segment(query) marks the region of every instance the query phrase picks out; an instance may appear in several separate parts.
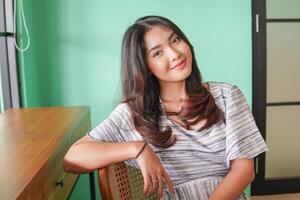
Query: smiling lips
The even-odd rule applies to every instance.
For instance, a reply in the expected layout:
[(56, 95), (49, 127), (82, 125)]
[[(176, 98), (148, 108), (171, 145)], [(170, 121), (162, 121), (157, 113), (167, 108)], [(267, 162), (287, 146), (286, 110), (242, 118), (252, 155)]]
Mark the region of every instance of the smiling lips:
[(186, 60), (187, 59), (185, 59), (181, 61), (171, 68), (171, 70), (176, 69), (181, 69), (185, 66)]

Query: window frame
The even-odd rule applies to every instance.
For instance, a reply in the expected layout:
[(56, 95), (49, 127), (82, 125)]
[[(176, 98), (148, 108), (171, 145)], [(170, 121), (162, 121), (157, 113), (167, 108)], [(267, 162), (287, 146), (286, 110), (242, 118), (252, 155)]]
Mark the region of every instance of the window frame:
[(1, 85), (0, 83), (1, 88), (0, 90), (2, 99), (0, 100), (1, 106), (1, 112), (2, 112), (10, 108), (19, 108), (20, 106), (19, 83), (18, 79), (17, 62), (16, 51), (14, 45), (13, 17), (13, 0), (0, 0), (0, 53), (1, 51), (0, 58), (0, 72), (1, 78), (0, 76)]
[[(258, 127), (264, 138), (267, 142), (266, 137), (266, 110), (268, 106), (279, 106), (300, 105), (300, 102), (289, 102), (267, 103), (267, 84), (266, 80), (267, 74), (267, 64), (266, 59), (267, 51), (266, 44), (267, 38), (266, 31), (267, 22), (277, 23), (278, 22), (300, 22), (300, 19), (268, 19), (266, 15), (266, 0), (252, 0), (252, 19), (253, 53), (252, 51), (253, 59), (253, 78), (252, 87), (253, 85), (252, 111)], [(255, 158), (255, 171), (256, 175), (254, 180), (251, 185), (251, 195), (268, 195), (272, 194), (295, 193), (299, 191), (300, 177), (290, 178), (289, 177), (283, 178), (269, 179), (265, 178), (266, 162), (266, 151)]]

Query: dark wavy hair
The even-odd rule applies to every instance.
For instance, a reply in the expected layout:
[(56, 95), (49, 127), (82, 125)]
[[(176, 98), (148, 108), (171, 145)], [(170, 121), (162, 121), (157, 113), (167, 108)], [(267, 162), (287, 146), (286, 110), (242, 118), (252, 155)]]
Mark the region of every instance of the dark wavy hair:
[(208, 90), (202, 84), (202, 78), (196, 62), (193, 48), (189, 41), (182, 31), (170, 20), (160, 16), (146, 16), (139, 19), (131, 26), (127, 30), (124, 35), (122, 44), (121, 67), (122, 95), (122, 102), (127, 103), (131, 113), (135, 129), (140, 133), (147, 142), (159, 147), (167, 148), (175, 144), (176, 138), (169, 126), (162, 130), (159, 123), (161, 115), (163, 111), (160, 102), (160, 88), (159, 83), (156, 77), (150, 73), (147, 65), (144, 38), (145, 33), (153, 27), (158, 25), (167, 27), (174, 31), (179, 37), (189, 45), (192, 53), (192, 72), (186, 80), (186, 90), (189, 100), (177, 116), (185, 123), (187, 128), (198, 123), (201, 119), (207, 119), (207, 122), (199, 131), (210, 127), (219, 121), (224, 119), (223, 114), (217, 106), (214, 99)]

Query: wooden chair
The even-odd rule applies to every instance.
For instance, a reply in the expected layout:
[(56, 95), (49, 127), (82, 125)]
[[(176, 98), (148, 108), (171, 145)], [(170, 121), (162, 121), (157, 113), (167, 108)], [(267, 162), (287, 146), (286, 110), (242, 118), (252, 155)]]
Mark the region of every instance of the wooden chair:
[(118, 162), (120, 163), (115, 163), (108, 166), (104, 168), (99, 169), (99, 186), (101, 194), (103, 200), (156, 200), (156, 194), (146, 198), (143, 194), (143, 178), (141, 173), (139, 169), (126, 165), (125, 162)]

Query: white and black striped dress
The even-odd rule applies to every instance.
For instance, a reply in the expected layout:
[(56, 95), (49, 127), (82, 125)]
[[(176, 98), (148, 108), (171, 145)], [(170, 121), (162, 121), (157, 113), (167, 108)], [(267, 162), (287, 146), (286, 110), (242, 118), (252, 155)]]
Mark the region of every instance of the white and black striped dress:
[[(227, 83), (215, 82), (208, 82), (209, 88), (212, 95), (215, 99), (217, 106), (224, 112), (225, 122), (220, 122), (207, 129), (201, 131), (191, 130), (187, 130), (174, 122), (169, 120), (163, 112), (161, 118), (161, 127), (170, 126), (177, 139), (177, 141), (174, 146), (165, 149), (152, 146), (152, 147), (160, 159), (171, 179), (175, 188), (175, 194), (170, 193), (166, 188), (164, 191), (164, 199), (189, 200), (207, 200), (228, 172), (230, 165), (230, 160), (241, 158), (252, 158), (267, 150), (267, 146), (256, 125), (252, 114), (244, 96), (238, 87)], [(88, 134), (92, 139), (110, 142), (118, 142), (142, 140), (142, 138), (133, 127), (131, 120), (130, 113), (126, 104), (119, 104), (107, 119), (101, 123)], [(135, 160), (127, 160), (126, 163), (139, 168)], [(245, 199), (244, 193), (238, 199)]]

